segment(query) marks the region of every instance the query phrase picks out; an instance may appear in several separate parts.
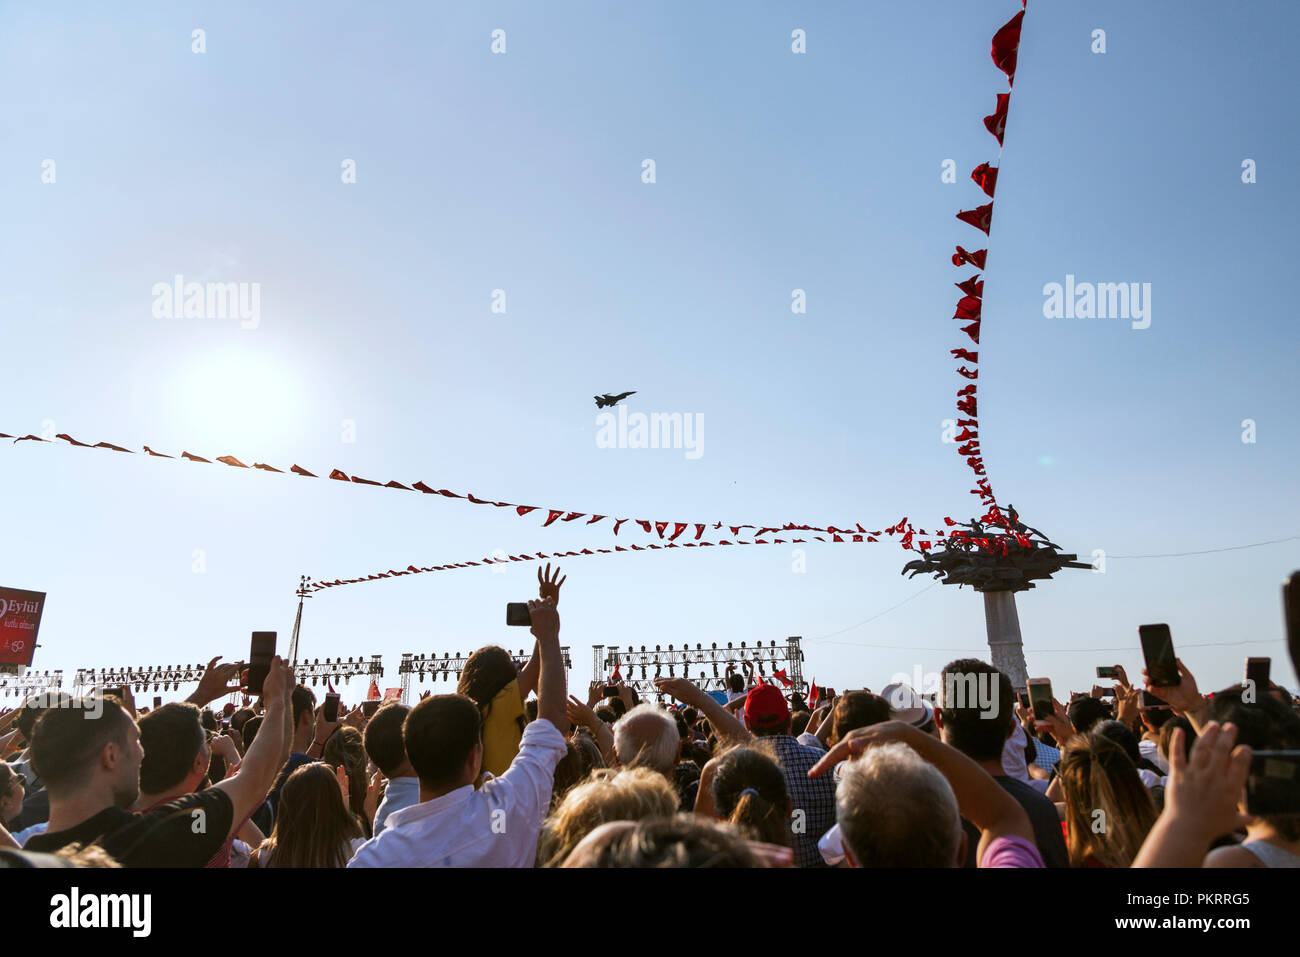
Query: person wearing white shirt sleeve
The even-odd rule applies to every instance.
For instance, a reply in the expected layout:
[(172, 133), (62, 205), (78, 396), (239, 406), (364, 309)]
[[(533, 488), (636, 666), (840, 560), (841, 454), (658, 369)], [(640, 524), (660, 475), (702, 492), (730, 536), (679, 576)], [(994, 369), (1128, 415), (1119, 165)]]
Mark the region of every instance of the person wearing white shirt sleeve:
[(537, 638), (541, 662), (538, 683), (538, 718), (525, 728), (517, 755), (501, 777), (487, 777), (477, 791), (473, 785), (482, 770), (481, 713), (473, 700), (461, 695), (432, 696), (419, 702), (405, 718), (403, 734), (408, 759), (419, 780), (419, 803), (389, 814), (384, 832), (360, 847), (348, 867), (533, 867), (540, 828), (550, 803), (555, 767), (567, 751), (566, 739), (560, 729), (567, 726), (565, 676), (559, 641), (559, 618), (552, 599), (529, 601), (532, 634)]

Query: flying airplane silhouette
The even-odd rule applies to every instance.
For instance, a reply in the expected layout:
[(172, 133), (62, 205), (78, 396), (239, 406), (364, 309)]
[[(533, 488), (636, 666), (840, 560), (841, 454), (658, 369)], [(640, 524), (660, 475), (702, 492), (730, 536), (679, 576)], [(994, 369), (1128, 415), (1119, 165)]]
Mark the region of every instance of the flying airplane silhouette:
[(599, 396), (594, 396), (597, 408), (611, 407), (615, 405), (620, 401), (635, 393), (635, 391), (631, 391), (616, 395), (606, 394)]

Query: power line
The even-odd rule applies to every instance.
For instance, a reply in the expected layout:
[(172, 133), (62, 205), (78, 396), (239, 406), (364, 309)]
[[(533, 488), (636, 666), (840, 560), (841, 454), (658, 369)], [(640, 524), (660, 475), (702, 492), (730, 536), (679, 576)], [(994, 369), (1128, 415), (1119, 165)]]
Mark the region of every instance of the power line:
[(1144, 559), (1178, 557), (1192, 556), (1246, 549), (1292, 541), (1300, 540), (1300, 535), (1240, 545), (1230, 546), (1193, 551), (1174, 553), (1136, 555), (1107, 555), (1107, 559)]

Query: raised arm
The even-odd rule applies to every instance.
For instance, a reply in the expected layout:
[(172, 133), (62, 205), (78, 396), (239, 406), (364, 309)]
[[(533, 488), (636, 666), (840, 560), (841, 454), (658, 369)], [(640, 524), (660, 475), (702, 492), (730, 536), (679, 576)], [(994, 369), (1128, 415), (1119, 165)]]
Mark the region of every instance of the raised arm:
[(811, 778), (830, 772), (840, 761), (855, 757), (872, 746), (892, 741), (905, 743), (941, 772), (952, 787), (961, 815), (981, 830), (981, 837), (976, 860), (982, 860), (989, 844), (997, 838), (1015, 836), (1034, 843), (1034, 834), (1027, 816), (1020, 804), (1006, 792), (972, 759), (929, 734), (901, 721), (890, 721), (851, 731), (808, 772)]
[(730, 713), (711, 696), (700, 689), (688, 679), (683, 677), (656, 678), (654, 684), (658, 690), (688, 705), (696, 707), (708, 720), (712, 729), (720, 739), (726, 739), (739, 743), (751, 741), (751, 735), (742, 722)]
[(194, 704), (201, 709), (217, 699), (240, 690), (240, 665), (236, 663), (219, 664), (221, 656), (216, 656), (210, 660), (195, 691), (185, 699), (186, 702)]
[(1235, 745), (1238, 729), (1233, 725), (1208, 722), (1194, 743), (1189, 757), (1184, 758), (1184, 731), (1177, 728), (1173, 733), (1170, 748), (1170, 773), (1165, 794), (1165, 807), (1144, 841), (1131, 867), (1201, 867), (1213, 840), (1247, 825), (1251, 818), (1240, 813), (1238, 806), (1250, 769), (1252, 754), (1250, 747)]
[(263, 695), (266, 705), (266, 711), (256, 737), (244, 756), (239, 772), (214, 785), (227, 793), (234, 807), (230, 837), (265, 800), (288, 757), (292, 739), (292, 710), (290, 700), (293, 684), (292, 671), (278, 655), (272, 658), (264, 684)]
[(553, 600), (533, 600), (528, 603), (531, 620), (531, 631), (536, 638), (540, 656), (538, 699), (538, 720), (548, 720), (557, 730), (567, 727), (566, 706), (566, 682), (559, 640), (560, 621)]
[(607, 765), (612, 765), (614, 744), (614, 738), (611, 730), (607, 724), (599, 719), (591, 707), (581, 702), (576, 696), (568, 696), (567, 714), (568, 720), (574, 724), (590, 729)]

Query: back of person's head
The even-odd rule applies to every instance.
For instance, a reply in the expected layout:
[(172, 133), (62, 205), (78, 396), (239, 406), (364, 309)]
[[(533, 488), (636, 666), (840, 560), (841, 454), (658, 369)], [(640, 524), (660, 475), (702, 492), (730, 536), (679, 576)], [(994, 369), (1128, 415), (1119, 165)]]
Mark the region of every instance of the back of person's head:
[(478, 774), (478, 768), (464, 781), (468, 763), (475, 750), (480, 748), (482, 717), (479, 707), (473, 699), (461, 694), (431, 696), (421, 701), (407, 713), (403, 728), (403, 741), (408, 758), (422, 785), (430, 789), (440, 789), (459, 783), (471, 783)]
[(241, 730), (241, 735), (244, 743), (245, 753), (250, 748), (263, 720), (262, 716), (258, 715), (254, 715), (245, 722)]
[[(811, 718), (811, 713), (807, 711), (793, 711), (791, 717), (791, 735), (797, 737), (809, 730), (808, 725)], [(811, 730), (815, 732), (816, 728)]]
[(572, 788), (544, 824), (541, 838), (539, 858), (545, 866), (558, 866), (587, 834), (600, 825), (612, 821), (639, 821), (647, 818), (670, 816), (678, 811), (679, 801), (675, 789), (663, 775), (643, 767), (622, 770), (602, 769), (595, 770), (588, 780)]
[(1173, 733), (1178, 730), (1183, 730), (1183, 760), (1189, 759), (1192, 746), (1196, 740), (1197, 735), (1190, 721), (1185, 716), (1177, 716), (1162, 724), (1159, 733), (1158, 750), (1168, 764), (1171, 760)]
[(582, 768), (580, 780), (584, 780), (595, 770), (606, 766), (600, 747), (588, 734), (577, 734), (573, 740), (574, 745), (578, 750), (581, 758)]
[(1139, 714), (1144, 724), (1154, 731), (1159, 731), (1176, 716), (1168, 705), (1150, 708), (1140, 707)]
[(395, 777), (407, 760), (403, 738), (403, 724), (411, 709), (407, 706), (396, 701), (389, 701), (379, 707), (367, 723), (364, 734), (364, 745), (366, 753), (387, 779)]
[(208, 708), (203, 708), (200, 712), (200, 721), (201, 727), (208, 731), (216, 731), (218, 727), (218, 721), (214, 712)]
[(23, 775), (13, 769), (8, 763), (0, 761), (0, 825), (7, 825), (9, 821), (21, 812), (25, 789), (25, 780)]
[(33, 731), (31, 758), (33, 770), (42, 780), (52, 798), (59, 799), (72, 796), (91, 784), (108, 748), (117, 749), (118, 776), (114, 783), (114, 805), (128, 808), (138, 796), (138, 765), (131, 753), (134, 723), (130, 715), (114, 697), (105, 695), (91, 698), (71, 699), (63, 706), (44, 709)]
[(1118, 720), (1110, 719), (1098, 723), (1094, 728), (1094, 733), (1102, 735), (1119, 745), (1132, 762), (1136, 768), (1148, 770), (1159, 773), (1159, 768), (1147, 759), (1142, 756), (1138, 738), (1128, 726)]
[(846, 764), (836, 792), (836, 817), (850, 862), (859, 867), (957, 867), (964, 837), (955, 796), (943, 774), (904, 744), (892, 743), (872, 748), (855, 761)]
[(37, 694), (25, 700), (21, 706), (19, 715), (16, 720), (16, 725), (24, 742), (31, 744), (35, 726), (41, 715), (46, 709), (65, 707), (72, 701), (71, 696), (61, 692)]
[(828, 745), (833, 746), (847, 735), (850, 731), (890, 720), (891, 716), (890, 704), (884, 699), (867, 691), (853, 691), (840, 696), (832, 710), (832, 729), (827, 741)]
[(1136, 767), (1120, 745), (1100, 733), (1075, 736), (1064, 748), (1058, 767), (1066, 804), (1067, 842), (1071, 866), (1083, 866), (1089, 856), (1106, 867), (1125, 868), (1130, 866), (1157, 817), (1157, 810), (1151, 795), (1141, 781)]
[(618, 716), (610, 706), (606, 705), (602, 705), (594, 710), (598, 718), (604, 723), (612, 725), (617, 721)]
[[(171, 702), (138, 719), (140, 741), (145, 754), (140, 767), (140, 789), (145, 794), (161, 794), (179, 785), (193, 774), (196, 760), (204, 748), (207, 736), (200, 722), (200, 712), (196, 706), (187, 702)], [(203, 776), (201, 771), (194, 783)]]
[(699, 719), (699, 712), (694, 706), (687, 706), (680, 711), (681, 715), (689, 728), (694, 728)]
[(602, 825), (584, 839), (565, 863), (565, 867), (618, 868), (751, 868), (763, 866), (740, 834), (729, 825), (707, 821), (693, 814), (680, 814), (674, 817), (643, 820), (637, 823), (621, 822)]
[(617, 697), (608, 699), (608, 706), (615, 716), (615, 720), (619, 719), (629, 711), (623, 699)]
[(282, 789), (272, 835), (260, 853), (270, 854), (266, 867), (344, 867), (350, 856), (350, 840), (362, 836), (355, 817), (345, 805), (334, 771), (325, 763), (311, 762), (299, 767), (287, 778)]
[(727, 683), (730, 690), (734, 695), (745, 691), (745, 679), (739, 672), (733, 672), (727, 676)]
[(791, 801), (784, 775), (778, 763), (767, 754), (750, 747), (738, 747), (730, 750), (719, 760), (715, 768), (712, 786), (716, 811), (719, 817), (726, 820), (752, 839), (790, 847), (791, 834), (788, 822), (791, 810)]
[[(566, 751), (554, 768), (551, 805), (555, 807), (567, 792), (587, 778), (590, 769), (586, 765), (586, 759), (578, 740), (570, 739), (566, 741)], [(580, 734), (577, 739), (582, 740)]]
[(362, 733), (356, 728), (342, 724), (327, 740), (322, 752), (322, 761), (332, 768), (343, 767), (349, 781), (349, 799), (351, 810), (365, 821), (364, 808), (368, 782), (367, 767), (367, 757)]
[(1070, 703), (1067, 709), (1067, 715), (1071, 724), (1079, 735), (1086, 735), (1100, 722), (1111, 718), (1111, 711), (1109, 705), (1101, 699), (1086, 696), (1081, 697)]
[(252, 708), (244, 707), (233, 712), (230, 718), (230, 725), (231, 729), (242, 732), (243, 727), (255, 714)]
[(680, 741), (677, 725), (672, 715), (653, 704), (647, 703), (636, 707), (619, 719), (613, 728), (615, 751), (620, 765), (627, 768), (644, 766), (669, 776), (678, 760)]
[[(1211, 701), (1210, 714), (1212, 719), (1221, 723), (1230, 722), (1238, 727), (1237, 744), (1249, 746), (1253, 751), (1288, 750), (1300, 750), (1300, 717), (1288, 706), (1270, 695), (1261, 692), (1254, 702), (1243, 701), (1240, 687), (1216, 694)], [(1264, 820), (1288, 841), (1300, 841), (1300, 813), (1263, 816)]]
[(296, 729), (303, 725), (304, 715), (309, 723), (313, 722), (316, 703), (315, 693), (309, 688), (303, 685), (296, 685), (291, 694), (294, 728)]
[(509, 652), (498, 646), (487, 646), (474, 652), (467, 661), (458, 681), (457, 694), (469, 697), (486, 713), (494, 697), (518, 677), (518, 670)]
[(1007, 739), (1014, 729), (1015, 717), (1015, 695), (1010, 679), (993, 666), (977, 658), (957, 659), (945, 666), (941, 674), (941, 699), (938, 711), (943, 740), (975, 761), (999, 760)]

